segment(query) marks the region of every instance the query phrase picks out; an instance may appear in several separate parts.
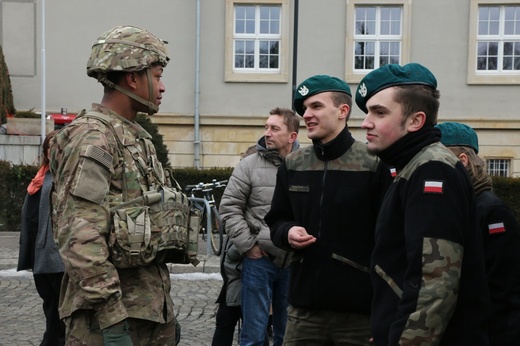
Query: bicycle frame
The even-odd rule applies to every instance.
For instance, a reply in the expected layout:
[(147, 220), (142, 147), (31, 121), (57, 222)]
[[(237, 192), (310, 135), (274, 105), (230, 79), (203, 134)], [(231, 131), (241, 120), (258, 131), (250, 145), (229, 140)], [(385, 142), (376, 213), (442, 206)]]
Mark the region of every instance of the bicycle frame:
[[(206, 228), (207, 238), (205, 239), (210, 239), (212, 230), (211, 221), (211, 212), (212, 214), (210, 202), (205, 198), (203, 197), (194, 197), (190, 196), (189, 198), (192, 202), (197, 203), (204, 203), (205, 211), (207, 213), (206, 222)], [(211, 254), (212, 250), (211, 251), (211, 246), (209, 241), (206, 241), (206, 252), (208, 256)]]

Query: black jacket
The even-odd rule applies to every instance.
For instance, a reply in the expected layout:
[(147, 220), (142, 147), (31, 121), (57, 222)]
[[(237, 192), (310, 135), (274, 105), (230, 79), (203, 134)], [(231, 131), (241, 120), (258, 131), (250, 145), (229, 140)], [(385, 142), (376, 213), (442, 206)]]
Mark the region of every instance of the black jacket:
[(492, 313), (490, 320), (490, 345), (497, 346), (517, 346), (520, 342), (520, 226), (511, 210), (491, 191), (484, 191), (478, 195), (476, 200), (478, 221), (477, 225), (483, 237), (484, 250), (489, 288), (491, 297)]
[[(369, 274), (360, 267), (364, 267), (368, 270), (370, 255), (373, 248), (373, 236), (380, 186), (375, 172), (378, 164), (377, 158), (369, 154), (365, 145), (353, 139), (346, 127), (334, 140), (324, 145), (315, 144), (290, 154), (279, 169), (271, 208), (265, 219), (271, 230), (271, 238), (276, 246), (291, 250), (287, 237), (289, 229), (293, 226), (298, 225), (306, 228), (307, 232), (317, 238), (317, 242), (305, 249), (295, 251), (291, 269), (291, 275), (288, 300), (290, 304), (296, 307), (308, 309), (330, 310), (369, 314), (372, 296)], [(346, 263), (342, 258), (355, 262), (359, 268)]]
[(403, 344), (434, 344), (460, 346), (488, 345), (487, 322), (489, 307), (489, 297), (485, 274), (481, 235), (475, 231), (475, 195), (465, 169), (456, 156), (438, 142), (440, 135), (437, 129), (427, 128), (407, 135), (379, 154), (384, 163), (396, 165), (398, 175), (386, 194), (377, 222), (374, 253), (371, 263), (374, 293), (371, 325), (375, 344), (383, 346)]

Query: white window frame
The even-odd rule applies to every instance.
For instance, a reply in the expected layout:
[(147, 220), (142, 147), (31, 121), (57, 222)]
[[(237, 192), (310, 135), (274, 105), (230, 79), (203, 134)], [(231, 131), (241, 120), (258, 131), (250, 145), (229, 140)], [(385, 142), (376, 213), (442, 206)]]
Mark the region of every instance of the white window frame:
[[(289, 4), (290, 0), (226, 0), (226, 27), (225, 50), (225, 82), (255, 82), (278, 83), (288, 83), (289, 79), (288, 67), (289, 65), (289, 26), (291, 19), (289, 12)], [(251, 36), (235, 35), (235, 5), (277, 5), (281, 7), (280, 24), (280, 34), (257, 37), (256, 45), (258, 45), (258, 39), (266, 39), (280, 40), (279, 51), (279, 67), (276, 69), (243, 69), (234, 67), (235, 47), (235, 39), (245, 38)]]
[[(495, 6), (503, 8), (504, 6), (513, 5), (519, 6), (519, 0), (470, 0), (469, 34), (468, 63), (467, 80), (467, 84), (520, 84), (520, 71), (512, 71), (506, 70), (502, 71), (498, 70), (492, 71), (477, 71), (477, 48), (479, 40), (484, 38), (486, 36), (478, 37), (479, 6)], [(506, 38), (502, 33), (498, 35), (489, 35), (490, 40), (501, 42)], [(500, 24), (503, 28), (503, 19), (501, 16)], [(503, 54), (499, 51), (499, 58), (500, 60)], [(519, 39), (515, 34), (513, 40)]]
[[(489, 175), (494, 176), (505, 177), (509, 177), (511, 176), (512, 168), (512, 160), (511, 158), (501, 157), (489, 157), (491, 158), (486, 158), (486, 171), (487, 171)], [(492, 169), (490, 166), (493, 162), (494, 167), (496, 164), (504, 164), (505, 168), (504, 169), (493, 167)], [(495, 174), (498, 173), (500, 174)]]
[[(346, 54), (345, 69), (346, 71), (345, 80), (350, 83), (359, 83), (364, 76), (373, 70), (358, 70), (354, 69), (355, 59), (356, 29), (356, 6), (370, 6), (374, 7), (389, 6), (398, 6), (402, 8), (401, 27), (401, 36), (389, 36), (382, 40), (374, 36), (375, 42), (383, 42), (390, 38), (392, 42), (397, 40), (401, 42), (401, 47), (400, 64), (403, 65), (410, 62), (410, 49), (411, 27), (411, 12), (412, 0), (391, 0), (387, 1), (381, 0), (346, 0), (346, 21), (347, 25), (346, 30)], [(379, 55), (375, 56), (378, 60)]]

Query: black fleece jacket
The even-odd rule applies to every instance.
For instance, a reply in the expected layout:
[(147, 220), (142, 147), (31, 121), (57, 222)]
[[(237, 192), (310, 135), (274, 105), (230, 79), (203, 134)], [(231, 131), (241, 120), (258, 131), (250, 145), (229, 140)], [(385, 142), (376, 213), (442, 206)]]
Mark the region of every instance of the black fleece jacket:
[(307, 232), (317, 238), (316, 243), (304, 249), (295, 251), (291, 268), (291, 275), (288, 300), (290, 304), (299, 308), (340, 311), (369, 314), (372, 297), (369, 273), (363, 269), (369, 267), (370, 255), (373, 248), (373, 237), (378, 203), (380, 198), (381, 188), (380, 180), (377, 176), (378, 159), (367, 152), (366, 145), (353, 139), (346, 126), (343, 131), (332, 141), (324, 145), (317, 144), (301, 149), (287, 156), (284, 164), (280, 166), (270, 212), (265, 216), (265, 220), (270, 227), (272, 240), (276, 246), (292, 250), (287, 239), (289, 229), (293, 226), (298, 225), (306, 228)]

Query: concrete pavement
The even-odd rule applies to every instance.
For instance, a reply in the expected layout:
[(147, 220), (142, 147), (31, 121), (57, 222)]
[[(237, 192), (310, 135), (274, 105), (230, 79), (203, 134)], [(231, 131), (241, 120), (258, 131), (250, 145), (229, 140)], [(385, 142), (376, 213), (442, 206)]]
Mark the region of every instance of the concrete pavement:
[[(0, 232), (0, 346), (14, 346), (39, 345), (45, 328), (45, 321), (42, 308), (42, 301), (37, 293), (31, 273), (26, 271), (16, 272), (16, 267), (18, 255), (18, 232)], [(202, 239), (199, 243), (199, 258), (202, 262), (196, 267), (189, 265), (171, 265), (170, 269), (172, 282), (172, 290), (171, 294), (175, 305), (174, 309), (182, 329), (180, 345), (210, 345), (214, 330), (216, 310), (218, 306), (215, 302), (222, 284), (222, 279), (219, 273), (219, 257), (206, 254), (206, 244)]]

